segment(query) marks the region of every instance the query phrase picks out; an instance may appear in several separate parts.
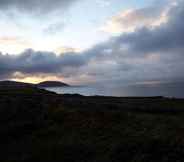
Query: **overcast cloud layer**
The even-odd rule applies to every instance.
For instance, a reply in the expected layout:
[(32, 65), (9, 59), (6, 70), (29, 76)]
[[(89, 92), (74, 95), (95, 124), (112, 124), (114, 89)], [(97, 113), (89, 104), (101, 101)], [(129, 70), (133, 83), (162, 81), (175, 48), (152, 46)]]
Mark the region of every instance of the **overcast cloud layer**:
[[(183, 44), (184, 40), (184, 22), (182, 19), (184, 16), (184, 1), (176, 1), (179, 3), (170, 3), (166, 4), (171, 7), (167, 13), (167, 22), (164, 22), (153, 28), (146, 25), (140, 28), (140, 27), (131, 32), (121, 34), (121, 35), (114, 37), (103, 43), (97, 45), (83, 52), (71, 52), (62, 54), (58, 56), (54, 53), (44, 52), (37, 52), (30, 49), (16, 56), (10, 55), (4, 55), (0, 54), (0, 79), (6, 79), (18, 77), (20, 76), (15, 74), (21, 74), (21, 77), (41, 74), (61, 76), (70, 81), (77, 80), (83, 82), (97, 81), (95, 82), (112, 81), (121, 83), (151, 80), (160, 80), (160, 81), (168, 79), (172, 80), (176, 80), (179, 78), (183, 78), (184, 61), (184, 48)], [(16, 5), (16, 3), (11, 1), (0, 1), (1, 4)], [(33, 3), (38, 3), (34, 1), (27, 4), (22, 4), (25, 9)], [(68, 1), (62, 1), (63, 3), (67, 3)], [(158, 20), (158, 15), (154, 18)], [(48, 5), (46, 2), (44, 8)], [(163, 7), (163, 11), (167, 8)]]
[(53, 11), (61, 10), (65, 9), (75, 1), (77, 0), (0, 0), (0, 9), (4, 11), (9, 10), (17, 10), (19, 12), (36, 13), (42, 13), (46, 14)]

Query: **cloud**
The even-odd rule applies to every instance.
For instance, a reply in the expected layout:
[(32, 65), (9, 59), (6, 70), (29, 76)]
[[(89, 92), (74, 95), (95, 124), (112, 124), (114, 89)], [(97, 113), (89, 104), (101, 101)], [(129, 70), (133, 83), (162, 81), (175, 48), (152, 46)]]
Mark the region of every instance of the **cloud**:
[(9, 52), (14, 54), (22, 52), (22, 48), (23, 49), (29, 48), (32, 45), (30, 41), (29, 43), (29, 41), (24, 39), (25, 38), (14, 36), (16, 37), (10, 36), (4, 36), (0, 37), (0, 47), (1, 51), (9, 51)]
[(58, 22), (60, 23), (56, 23), (48, 25), (44, 30), (43, 28), (43, 33), (46, 34), (52, 35), (56, 34), (65, 28), (65, 22)]
[(76, 68), (83, 65), (85, 62), (85, 57), (76, 55), (75, 53), (67, 53), (67, 55), (56, 55), (55, 53), (47, 52), (38, 52), (31, 50), (33, 49), (29, 49), (18, 55), (7, 55), (9, 54), (4, 55), (0, 54), (0, 75), (1, 77), (5, 75), (6, 74), (11, 76), (13, 74), (18, 72), (24, 74), (31, 74), (29, 75), (35, 74), (44, 73), (48, 74), (55, 73), (55, 74), (60, 73), (65, 69), (69, 67), (72, 68)]
[(175, 50), (179, 51), (183, 47), (184, 35), (183, 37), (184, 29), (184, 24), (182, 20), (181, 19), (182, 16), (184, 16), (184, 11), (183, 6), (184, 8), (184, 3), (180, 3), (178, 6), (172, 8), (169, 13), (168, 16), (168, 22), (157, 27), (158, 28), (152, 29), (145, 27), (140, 29), (135, 32), (127, 34), (124, 34), (117, 38), (117, 42), (120, 42), (130, 47), (130, 50), (136, 51), (136, 53), (140, 53), (161, 52), (169, 52), (169, 50)]
[(25, 12), (34, 14), (35, 13), (39, 13), (46, 14), (52, 12), (56, 10), (62, 10), (66, 8), (72, 4), (75, 0), (41, 0), (0, 0), (0, 9), (4, 11), (9, 10), (16, 10), (20, 12)]
[[(54, 42), (56, 45), (60, 38), (59, 34), (60, 35), (65, 27), (69, 24), (69, 16), (67, 16), (70, 7), (74, 5), (78, 0), (0, 0), (0, 29), (1, 27), (0, 34), (0, 50), (3, 52), (10, 52), (15, 51), (15, 53), (19, 53), (23, 50), (29, 48), (40, 49), (39, 46), (44, 50), (50, 50), (54, 48)], [(1, 40), (5, 38), (9, 38), (11, 37), (21, 37), (21, 41), (19, 40), (15, 42), (14, 40)], [(53, 44), (49, 46), (45, 45), (46, 48), (42, 48), (41, 46), (48, 43)], [(27, 45), (29, 41), (30, 45), (28, 47)], [(24, 43), (23, 40), (27, 40)]]
[(106, 7), (111, 5), (111, 2), (107, 0), (96, 0), (96, 3), (102, 7)]
[(143, 8), (133, 9), (127, 9), (122, 11), (118, 14), (114, 16), (103, 25), (100, 29), (102, 31), (114, 34), (118, 34), (123, 32), (125, 33), (130, 32), (134, 32), (135, 30), (146, 26), (146, 27), (153, 28), (158, 26), (163, 23), (167, 22), (168, 18), (167, 15), (169, 11), (174, 4), (170, 2), (169, 5), (167, 5), (163, 4), (159, 6), (155, 4), (151, 6)]
[(59, 54), (73, 53), (79, 53), (81, 50), (80, 49), (67, 46), (61, 46), (59, 47), (54, 51)]
[[(38, 76), (42, 75), (62, 77), (71, 82), (77, 81), (81, 83), (86, 82), (113, 82), (119, 84), (123, 84), (134, 83), (142, 81), (153, 80), (161, 81), (170, 80), (176, 80), (179, 78), (183, 78), (184, 61), (184, 49), (183, 45), (184, 39), (184, 23), (181, 18), (184, 17), (184, 2), (178, 0), (178, 4), (172, 5), (167, 13), (168, 21), (153, 28), (149, 26), (145, 26), (128, 33), (123, 33), (118, 36), (111, 37), (108, 41), (98, 44), (85, 51), (75, 52), (70, 51), (62, 53), (61, 55), (56, 55), (55, 53), (47, 52), (43, 52), (28, 50), (16, 56), (8, 55), (0, 55), (0, 79), (16, 77), (14, 76), (21, 73), (21, 77), (30, 77), (31, 75)], [(170, 6), (169, 2), (166, 6)]]
[(30, 43), (22, 38), (20, 37), (15, 37), (3, 36), (5, 37), (0, 37), (0, 44), (2, 45), (6, 45), (6, 46), (10, 44), (15, 45), (20, 45), (25, 46), (26, 44), (26, 46), (30, 45)]
[[(157, 25), (153, 28), (148, 25), (138, 28), (131, 32), (126, 33), (122, 32), (119, 36), (112, 37), (109, 41), (94, 47), (89, 51), (99, 62), (100, 66), (100, 70), (93, 70), (99, 73), (104, 69), (105, 76), (99, 75), (94, 77), (103, 80), (114, 79), (121, 80), (121, 82), (126, 81), (128, 82), (131, 81), (135, 82), (136, 80), (165, 79), (182, 78), (182, 70), (184, 67), (183, 61), (184, 59), (184, 49), (183, 45), (184, 39), (184, 24), (181, 18), (184, 16), (184, 3), (181, 1), (175, 1), (175, 3), (168, 2), (163, 9), (162, 14), (165, 10), (165, 8), (169, 8), (166, 15), (168, 21)], [(97, 63), (93, 68), (98, 67)], [(113, 64), (107, 64), (108, 61)], [(155, 21), (158, 20), (155, 16)]]

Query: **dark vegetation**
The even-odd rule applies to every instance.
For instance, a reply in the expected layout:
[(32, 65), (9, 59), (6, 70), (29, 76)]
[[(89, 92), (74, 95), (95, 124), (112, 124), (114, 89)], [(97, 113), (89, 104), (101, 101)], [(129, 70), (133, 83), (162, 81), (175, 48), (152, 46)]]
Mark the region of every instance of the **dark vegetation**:
[(2, 162), (92, 162), (167, 162), (184, 161), (184, 100), (180, 99), (170, 99), (161, 97), (143, 98), (128, 98), (100, 97), (96, 96), (92, 97), (86, 97), (78, 95), (60, 95), (37, 88), (33, 86), (5, 86), (0, 86), (0, 144), (1, 149), (0, 160)]
[(7, 87), (18, 87), (16, 88), (21, 87), (38, 87), (42, 88), (47, 87), (62, 87), (71, 86), (67, 84), (62, 82), (56, 81), (47, 81), (41, 82), (37, 84), (33, 84), (21, 82), (12, 81), (6, 80), (8, 81), (0, 81), (0, 88)]

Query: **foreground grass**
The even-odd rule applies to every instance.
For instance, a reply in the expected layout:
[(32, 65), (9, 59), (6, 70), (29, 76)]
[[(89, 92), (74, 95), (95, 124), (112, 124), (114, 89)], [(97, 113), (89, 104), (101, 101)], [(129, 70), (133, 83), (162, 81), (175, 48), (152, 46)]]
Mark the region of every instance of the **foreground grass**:
[(184, 100), (160, 98), (128, 98), (96, 97), (84, 97), (76, 95), (58, 95), (42, 90), (34, 89), (23, 89), (14, 91), (10, 90), (5, 92), (1, 91), (0, 95), (1, 123), (1, 161), (6, 162), (19, 162), (23, 161), (30, 162), (91, 162), (165, 162), (183, 161), (184, 157)]

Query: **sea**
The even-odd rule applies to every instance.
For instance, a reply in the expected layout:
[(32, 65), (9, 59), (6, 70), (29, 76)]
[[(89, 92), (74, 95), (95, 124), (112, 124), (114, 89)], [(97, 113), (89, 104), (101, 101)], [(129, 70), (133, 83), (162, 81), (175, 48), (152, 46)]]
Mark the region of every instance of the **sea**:
[(46, 90), (52, 91), (57, 93), (60, 94), (78, 94), (86, 96), (106, 96), (125, 97), (143, 97), (160, 96), (178, 98), (184, 98), (184, 83), (174, 83), (170, 84), (152, 84), (130, 85), (125, 85), (127, 86), (121, 85), (100, 85), (76, 86), (62, 87), (58, 87), (46, 88)]

